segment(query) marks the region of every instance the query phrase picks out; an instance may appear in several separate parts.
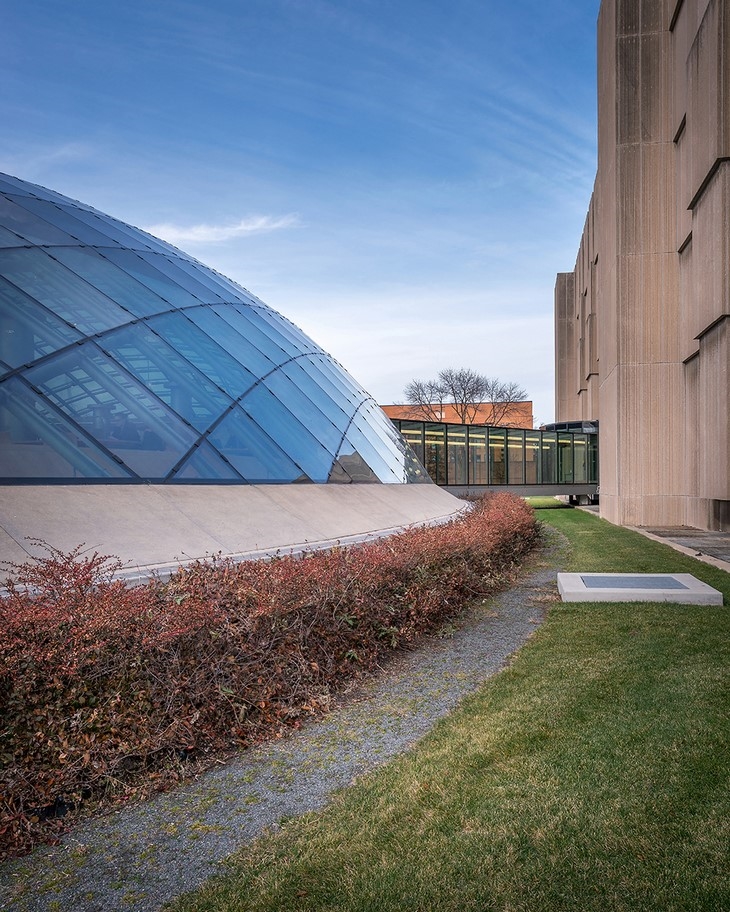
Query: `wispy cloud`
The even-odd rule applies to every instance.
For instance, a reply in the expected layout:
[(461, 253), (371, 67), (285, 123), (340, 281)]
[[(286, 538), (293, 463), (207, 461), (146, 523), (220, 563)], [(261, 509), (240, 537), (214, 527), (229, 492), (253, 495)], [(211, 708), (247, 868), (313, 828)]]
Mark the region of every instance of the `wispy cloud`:
[(6, 148), (0, 159), (0, 171), (17, 175), (29, 180), (43, 180), (49, 171), (53, 175), (56, 169), (91, 161), (98, 152), (91, 144), (79, 142), (68, 142), (50, 146), (39, 143), (27, 143), (21, 152), (9, 153)]
[(162, 223), (144, 226), (144, 230), (173, 244), (185, 242), (206, 243), (220, 243), (247, 235), (267, 233), (299, 225), (299, 218), (295, 213), (278, 217), (257, 215), (233, 223), (217, 225), (204, 223), (190, 226), (184, 226), (171, 223)]

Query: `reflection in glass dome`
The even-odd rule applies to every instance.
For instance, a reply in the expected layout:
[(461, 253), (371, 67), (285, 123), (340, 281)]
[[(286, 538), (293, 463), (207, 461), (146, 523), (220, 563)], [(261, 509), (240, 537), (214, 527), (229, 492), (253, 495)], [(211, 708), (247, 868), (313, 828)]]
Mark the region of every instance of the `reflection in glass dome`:
[(243, 288), (166, 243), (88, 207), (45, 189), (0, 173), (0, 482), (153, 482), (158, 483), (429, 482), (427, 475), (375, 401), (328, 355), (294, 325)]

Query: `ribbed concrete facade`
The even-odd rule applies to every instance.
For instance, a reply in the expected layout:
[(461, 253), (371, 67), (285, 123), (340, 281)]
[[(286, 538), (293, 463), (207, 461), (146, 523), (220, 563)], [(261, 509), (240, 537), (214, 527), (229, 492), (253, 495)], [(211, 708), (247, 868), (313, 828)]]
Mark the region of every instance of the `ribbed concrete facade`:
[(559, 274), (556, 285), (556, 420), (599, 419), (601, 514), (615, 523), (644, 526), (693, 526), (706, 529), (730, 529), (730, 425), (727, 418), (730, 395), (730, 2), (726, 0), (602, 0), (598, 24), (598, 173), (574, 272)]

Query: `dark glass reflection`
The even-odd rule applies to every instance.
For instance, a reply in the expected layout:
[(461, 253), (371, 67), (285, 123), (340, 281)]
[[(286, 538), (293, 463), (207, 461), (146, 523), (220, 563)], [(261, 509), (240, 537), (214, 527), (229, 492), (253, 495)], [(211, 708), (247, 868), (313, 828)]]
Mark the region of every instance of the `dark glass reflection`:
[(104, 255), (124, 271), (132, 276), (139, 282), (154, 292), (171, 306), (178, 307), (188, 307), (201, 304), (200, 300), (186, 289), (169, 279), (153, 265), (154, 254), (141, 251), (106, 249)]
[(258, 378), (216, 342), (189, 318), (193, 311), (187, 310), (183, 312), (168, 313), (151, 319), (148, 325), (161, 335), (178, 352), (219, 388), (226, 391), (233, 400), (238, 399), (257, 382)]
[(112, 300), (120, 304), (134, 316), (142, 317), (170, 310), (170, 304), (111, 262), (108, 258), (90, 247), (70, 247), (68, 248), (57, 248), (52, 251), (52, 256)]
[(252, 374), (259, 378), (266, 375), (275, 368), (276, 363), (269, 358), (244, 335), (247, 327), (241, 326), (241, 332), (236, 331), (232, 325), (226, 322), (213, 307), (197, 307), (185, 311), (185, 316), (202, 330), (236, 361), (250, 370)]
[(0, 475), (3, 479), (30, 478), (97, 479), (130, 477), (132, 473), (122, 467), (105, 452), (79, 427), (61, 415), (17, 377), (6, 380), (0, 387)]
[(0, 249), (0, 274), (31, 297), (42, 303), (84, 334), (89, 335), (129, 322), (130, 314), (51, 257), (39, 248)]
[(191, 454), (174, 471), (173, 476), (175, 480), (201, 480), (242, 481), (242, 476), (207, 443), (203, 442), (195, 448)]
[(280, 483), (310, 480), (299, 466), (246, 414), (236, 407), (213, 429), (208, 438), (215, 449), (224, 455), (246, 481), (253, 484)]
[(333, 461), (334, 453), (328, 451), (316, 436), (318, 428), (309, 429), (295, 417), (293, 413), (263, 384), (259, 384), (241, 400), (241, 407), (250, 418), (300, 467), (310, 480), (317, 482), (326, 482)]
[[(30, 243), (42, 245), (63, 244), (73, 244), (78, 243), (71, 236), (55, 227), (19, 204), (23, 197), (18, 197), (18, 203), (14, 198), (0, 197), (0, 223), (7, 229)], [(15, 243), (9, 246), (17, 246)]]
[[(0, 247), (10, 247), (25, 246), (27, 245), (27, 241), (11, 231), (0, 226)], [(1, 197), (0, 199), (0, 205), (1, 203)]]
[(27, 376), (42, 393), (141, 477), (163, 479), (185, 453), (192, 448), (196, 440), (194, 432), (130, 375), (97, 349), (93, 343), (85, 343), (27, 372)]
[(30, 364), (37, 359), (83, 338), (78, 332), (56, 317), (47, 309), (0, 277), (0, 358), (13, 367)]
[(103, 234), (77, 218), (72, 214), (73, 210), (63, 209), (53, 202), (32, 197), (23, 197), (18, 199), (18, 204), (42, 219), (74, 238), (74, 242), (96, 246), (117, 246), (117, 242), (113, 240), (107, 235)]
[[(302, 391), (282, 370), (272, 372), (262, 383), (269, 390), (278, 402), (285, 403), (287, 408), (292, 414), (297, 416), (296, 420), (304, 425), (328, 451), (332, 457), (336, 454), (348, 423), (347, 415), (330, 408), (337, 424), (317, 406), (315, 402)], [(244, 403), (249, 400), (246, 396)]]
[(98, 340), (100, 347), (125, 368), (178, 415), (202, 433), (225, 411), (232, 405), (231, 399), (159, 337), (146, 327), (132, 326), (115, 331)]

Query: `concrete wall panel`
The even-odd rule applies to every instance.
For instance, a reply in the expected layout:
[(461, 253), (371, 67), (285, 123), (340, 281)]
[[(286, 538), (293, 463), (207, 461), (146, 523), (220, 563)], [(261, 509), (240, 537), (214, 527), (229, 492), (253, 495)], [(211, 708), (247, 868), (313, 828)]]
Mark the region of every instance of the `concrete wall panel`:
[(724, 314), (730, 314), (730, 162), (725, 162), (718, 168), (695, 207), (693, 214), (693, 231), (694, 285), (688, 330), (693, 339)]
[(730, 429), (728, 391), (730, 387), (730, 316), (723, 319), (702, 337), (700, 344), (700, 425), (702, 429), (702, 440), (700, 456), (700, 490), (702, 495), (710, 499), (730, 500)]
[(435, 485), (372, 485), (168, 485), (76, 485), (0, 487), (0, 562), (19, 561), (30, 555), (44, 554), (25, 537), (37, 538), (65, 552), (83, 543), (91, 551), (116, 556), (131, 568), (164, 567), (218, 553), (233, 555), (317, 545), (458, 515), (464, 503)]
[[(730, 444), (728, 422), (730, 391), (728, 342), (730, 317), (730, 163), (722, 160), (730, 154), (730, 1), (720, 0), (603, 0), (598, 19), (598, 169), (590, 214), (581, 243), (575, 272), (580, 331), (572, 337), (576, 357), (590, 373), (581, 379), (581, 416), (600, 419), (601, 513), (613, 522), (641, 525), (673, 525), (691, 521), (705, 529), (730, 520)], [(586, 339), (597, 348), (598, 359), (586, 352)]]
[(730, 13), (726, 0), (711, 0), (691, 46), (687, 63), (688, 100), (687, 121), (692, 136), (691, 179), (693, 195), (698, 192), (718, 159), (730, 156), (730, 87), (728, 83), (730, 62)]

